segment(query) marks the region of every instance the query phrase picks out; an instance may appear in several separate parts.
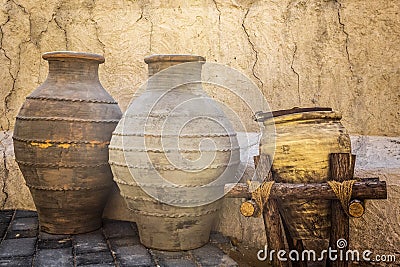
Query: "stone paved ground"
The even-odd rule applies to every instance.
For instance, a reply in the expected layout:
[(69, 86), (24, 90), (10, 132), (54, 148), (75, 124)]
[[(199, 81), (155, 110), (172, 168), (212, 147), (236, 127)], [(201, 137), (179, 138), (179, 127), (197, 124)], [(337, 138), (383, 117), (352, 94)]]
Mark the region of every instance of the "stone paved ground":
[(212, 234), (210, 243), (198, 249), (181, 252), (170, 252), (147, 249), (140, 244), (136, 226), (134, 223), (119, 221), (105, 220), (102, 229), (90, 233), (77, 235), (51, 235), (39, 231), (37, 213), (30, 211), (0, 211), (0, 234), (2, 238), (0, 245), (0, 266), (85, 266), (89, 267), (122, 266), (172, 266), (176, 267), (205, 266), (238, 266), (235, 261), (217, 247), (222, 243), (230, 243), (228, 239), (217, 233)]

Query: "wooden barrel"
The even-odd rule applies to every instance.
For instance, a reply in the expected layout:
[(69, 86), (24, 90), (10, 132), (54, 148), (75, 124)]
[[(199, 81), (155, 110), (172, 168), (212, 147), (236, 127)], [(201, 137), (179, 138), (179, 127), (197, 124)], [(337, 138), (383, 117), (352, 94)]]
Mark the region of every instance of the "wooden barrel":
[[(293, 108), (295, 109), (274, 111), (270, 114), (259, 114), (258, 121), (262, 121), (266, 127), (275, 126), (275, 135), (264, 135), (261, 140), (261, 151), (273, 157), (272, 171), (277, 182), (298, 183), (313, 183), (324, 182), (329, 179), (329, 153), (350, 153), (351, 149), (349, 136), (340, 121), (342, 115), (329, 108)], [(294, 201), (278, 200), (281, 214), (288, 225), (292, 237), (296, 239), (323, 239), (329, 237), (330, 223), (330, 201), (308, 201), (299, 199)]]
[(145, 91), (133, 101), (114, 132), (110, 146), (110, 164), (121, 193), (129, 208), (136, 218), (141, 242), (147, 247), (164, 250), (177, 251), (197, 248), (208, 242), (211, 228), (220, 206), (220, 200), (223, 196), (224, 177), (218, 181), (222, 176), (234, 179), (240, 156), (236, 134), (226, 116), (214, 101), (206, 95), (200, 83), (193, 83), (200, 81), (203, 57), (188, 55), (156, 55), (145, 58), (145, 62), (149, 64), (149, 79)]
[(95, 54), (72, 52), (52, 52), (43, 54), (43, 58), (49, 62), (49, 73), (46, 81), (27, 97), (17, 117), (13, 137), (16, 160), (30, 190), (39, 216), (40, 230), (55, 234), (74, 234), (92, 231), (101, 227), (102, 213), (112, 185), (112, 175), (108, 161), (108, 146), (112, 132), (115, 128), (122, 114), (116, 102), (105, 90), (100, 83), (98, 76), (98, 65), (104, 62), (104, 57)]

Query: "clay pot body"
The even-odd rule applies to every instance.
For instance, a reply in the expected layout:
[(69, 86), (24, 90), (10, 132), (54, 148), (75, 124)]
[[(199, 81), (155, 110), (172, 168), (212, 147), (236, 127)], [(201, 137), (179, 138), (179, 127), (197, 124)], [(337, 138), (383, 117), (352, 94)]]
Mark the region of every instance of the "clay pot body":
[[(275, 112), (285, 114), (283, 115), (264, 119), (264, 126), (275, 122), (276, 133), (275, 138), (276, 146), (272, 169), (276, 181), (290, 183), (315, 183), (324, 182), (329, 179), (329, 153), (350, 153), (351, 149), (349, 136), (340, 121), (341, 117), (339, 113), (332, 111), (324, 111), (296, 112), (295, 108), (293, 110), (281, 111)], [(288, 201), (282, 200), (278, 201), (280, 211), (289, 228), (292, 237), (296, 239), (324, 239), (329, 237), (330, 225), (330, 201), (308, 201), (300, 199), (293, 201)], [(273, 150), (273, 142), (271, 142), (271, 137), (264, 136), (261, 141), (261, 149), (264, 153)]]
[[(220, 199), (223, 195), (223, 185), (227, 177), (234, 177), (240, 158), (236, 134), (222, 111), (213, 100), (208, 97), (200, 84), (190, 83), (195, 80), (200, 81), (203, 57), (184, 55), (154, 55), (144, 59), (148, 65), (150, 78), (145, 91), (133, 101), (114, 132), (110, 146), (110, 164), (121, 194), (131, 211), (135, 214), (141, 242), (147, 247), (164, 250), (175, 251), (193, 249), (201, 246), (208, 242), (211, 228), (215, 217), (220, 207)], [(225, 174), (224, 178), (220, 175)]]
[(30, 95), (26, 99), (17, 117), (13, 137), (16, 160), (30, 190), (38, 213), (41, 230), (47, 232), (55, 234), (74, 234), (92, 231), (101, 227), (102, 213), (112, 185), (112, 175), (108, 161), (108, 146), (112, 132), (115, 128), (122, 114), (116, 102), (105, 90), (100, 83), (98, 76), (98, 65), (104, 62), (103, 56), (93, 54), (73, 52), (51, 52), (43, 54), (43, 58), (49, 62), (49, 71), (47, 79)]

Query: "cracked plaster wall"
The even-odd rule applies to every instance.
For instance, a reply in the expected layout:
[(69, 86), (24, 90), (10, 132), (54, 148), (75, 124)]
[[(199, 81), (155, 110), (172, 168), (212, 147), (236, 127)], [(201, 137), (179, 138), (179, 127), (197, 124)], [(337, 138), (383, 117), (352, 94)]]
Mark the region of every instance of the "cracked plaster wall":
[[(273, 109), (283, 109), (298, 106), (329, 106), (343, 113), (343, 123), (352, 134), (365, 135), (399, 136), (400, 74), (400, 1), (329, 0), (293, 1), (216, 0), (211, 1), (57, 0), (42, 1), (2, 0), (0, 6), (0, 95), (1, 159), (0, 164), (1, 190), (0, 199), (2, 208), (34, 208), (31, 198), (20, 174), (13, 158), (11, 138), (15, 117), (26, 96), (46, 79), (48, 67), (41, 54), (48, 51), (61, 50), (73, 50), (99, 53), (105, 55), (106, 61), (100, 68), (100, 79), (104, 86), (125, 110), (135, 90), (146, 80), (147, 70), (143, 58), (147, 55), (157, 53), (188, 53), (206, 56), (208, 61), (222, 63), (237, 69), (252, 79), (259, 87)], [(244, 108), (239, 113), (244, 120), (250, 123), (250, 115)], [(225, 102), (235, 106), (235, 100), (224, 98)]]

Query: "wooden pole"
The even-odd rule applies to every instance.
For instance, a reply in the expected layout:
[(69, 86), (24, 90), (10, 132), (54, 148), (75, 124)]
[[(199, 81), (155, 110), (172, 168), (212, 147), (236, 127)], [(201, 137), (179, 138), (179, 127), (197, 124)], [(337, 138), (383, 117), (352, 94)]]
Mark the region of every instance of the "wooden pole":
[[(327, 267), (346, 267), (350, 265), (343, 257), (341, 260), (339, 250), (344, 251), (343, 255), (344, 255), (349, 246), (349, 219), (342, 207), (339, 200), (333, 200), (331, 206), (332, 211), (331, 226), (331, 230), (329, 246), (331, 249), (339, 251), (336, 254), (338, 258), (334, 260), (327, 259)], [(331, 180), (335, 180), (341, 182), (353, 179), (355, 160), (355, 156), (347, 153), (335, 153), (330, 155), (330, 176)], [(342, 244), (338, 244), (340, 239), (344, 239), (347, 243), (347, 246), (343, 246)]]
[[(269, 251), (273, 250), (277, 251), (285, 249), (284, 236), (279, 212), (277, 202), (275, 199), (269, 199), (269, 200), (264, 207), (261, 207), (265, 230), (267, 239), (268, 249)], [(273, 181), (272, 175), (270, 171), (271, 161), (269, 157), (264, 154), (255, 157), (255, 163), (257, 163), (256, 170), (256, 174), (260, 180), (261, 179), (265, 178), (265, 181)], [(287, 267), (289, 266), (288, 262), (280, 261), (274, 257), (271, 264), (275, 267)]]
[(297, 241), (295, 247), (297, 252), (298, 251), (300, 255), (300, 260), (297, 262), (292, 262), (292, 267), (307, 267), (307, 261), (306, 259), (304, 260), (301, 259), (301, 256), (304, 250), (304, 246), (302, 240), (300, 239), (298, 240)]
[[(293, 239), (291, 235), (287, 224), (284, 219), (283, 221), (282, 219), (282, 225), (283, 225), (286, 236), (286, 240), (289, 248), (289, 251), (293, 251), (294, 250), (299, 252), (300, 257), (301, 257), (303, 250), (304, 252), (304, 247), (303, 243), (301, 239), (297, 240), (297, 241)], [(307, 267), (307, 261), (291, 261), (292, 267)]]
[[(329, 199), (336, 200), (337, 197), (331, 187), (326, 183), (293, 184), (285, 183), (275, 183), (272, 187), (270, 195), (270, 198), (275, 199), (306, 199), (310, 200), (319, 199)], [(366, 199), (386, 199), (387, 197), (386, 181), (380, 181), (376, 178), (365, 178), (356, 182), (353, 186), (352, 198), (361, 200)], [(235, 184), (227, 184), (225, 187), (226, 197), (235, 198), (250, 198), (251, 194), (247, 184), (241, 183)]]

